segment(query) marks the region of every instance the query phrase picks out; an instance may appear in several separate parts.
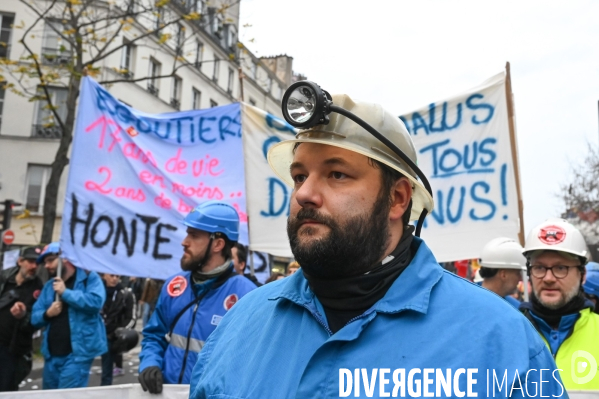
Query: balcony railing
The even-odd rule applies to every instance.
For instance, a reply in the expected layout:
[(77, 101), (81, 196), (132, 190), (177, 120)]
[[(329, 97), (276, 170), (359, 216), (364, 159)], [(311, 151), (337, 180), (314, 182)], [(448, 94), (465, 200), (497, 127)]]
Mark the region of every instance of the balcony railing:
[(127, 69), (122, 67), (120, 72), (119, 72), (121, 76), (122, 76), (126, 79), (133, 79), (133, 72), (128, 70)]
[(152, 84), (150, 82), (147, 87), (147, 91), (151, 94), (157, 97), (158, 97), (159, 93), (159, 89)]
[(175, 98), (171, 98), (170, 103), (170, 105), (174, 108), (178, 110), (180, 110), (180, 106), (181, 106), (180, 102), (181, 101)]
[(62, 137), (62, 131), (58, 125), (53, 125), (51, 126), (39, 124), (34, 124), (32, 127), (32, 137), (36, 138), (53, 139), (58, 139)]
[(54, 48), (42, 48), (42, 61), (44, 64), (57, 65), (65, 65), (71, 63), (72, 59), (72, 56), (68, 50), (62, 51), (58, 49)]

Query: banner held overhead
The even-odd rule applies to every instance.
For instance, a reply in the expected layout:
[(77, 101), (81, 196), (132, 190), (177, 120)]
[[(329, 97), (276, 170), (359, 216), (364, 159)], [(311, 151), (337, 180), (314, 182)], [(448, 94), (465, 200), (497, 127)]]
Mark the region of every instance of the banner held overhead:
[[(246, 212), (246, 175), (242, 137), (241, 105), (237, 103), (205, 110), (197, 110), (155, 115), (140, 112), (120, 102), (90, 78), (83, 78), (66, 193), (61, 235), (61, 243), (64, 256), (81, 268), (115, 274), (159, 278), (163, 279), (179, 271), (179, 260), (182, 253), (181, 242), (186, 234), (181, 219), (199, 203), (209, 200), (225, 201), (235, 207), (241, 219), (240, 243), (248, 244), (248, 217)], [(270, 253), (284, 252), (282, 242), (287, 240), (283, 224), (280, 231), (271, 232), (277, 235), (276, 242), (262, 245), (260, 249)], [(261, 220), (269, 221), (268, 194), (264, 194), (264, 203), (256, 203), (255, 208), (268, 212), (264, 218), (256, 218), (251, 222), (259, 231), (273, 226), (261, 226)], [(261, 175), (261, 171), (249, 170), (247, 175), (252, 177), (247, 185), (254, 188), (254, 182), (268, 181), (270, 175)], [(263, 158), (260, 150), (245, 160), (252, 166), (252, 157)], [(273, 116), (269, 116), (272, 125), (283, 123)]]

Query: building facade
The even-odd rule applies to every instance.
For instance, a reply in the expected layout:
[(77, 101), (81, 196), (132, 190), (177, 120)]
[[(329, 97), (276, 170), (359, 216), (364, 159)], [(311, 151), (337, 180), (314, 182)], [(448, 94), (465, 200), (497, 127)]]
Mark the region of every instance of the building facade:
[[(139, 14), (130, 29), (121, 29), (107, 45), (108, 55), (101, 62), (94, 78), (101, 82), (114, 82), (103, 85), (119, 100), (139, 110), (150, 113), (174, 112), (179, 110), (202, 109), (243, 101), (275, 115), (281, 116), (280, 101), (284, 90), (293, 81), (292, 58), (285, 55), (259, 59), (238, 41), (239, 21), (239, 2), (192, 0), (173, 0), (159, 10)], [(5, 89), (0, 88), (0, 202), (9, 198), (23, 205), (14, 208), (15, 216), (27, 210), (26, 217), (12, 217), (11, 228), (15, 233), (14, 245), (30, 245), (39, 243), (42, 227), (43, 205), (46, 185), (59, 143), (61, 133), (52, 122), (52, 112), (40, 101), (32, 101)], [(32, 8), (17, 0), (3, 0), (0, 4), (0, 58), (26, 63), (23, 57), (28, 53), (21, 42), (25, 29), (35, 23), (37, 15)], [(63, 21), (40, 21), (27, 38), (27, 45), (40, 55), (41, 62), (47, 64), (69, 63), (69, 45), (61, 37), (60, 32), (68, 28)], [(60, 82), (49, 87), (58, 115), (66, 115), (65, 101), (68, 91)], [(62, 174), (58, 199), (58, 218), (55, 224), (53, 238), (57, 240), (60, 234), (62, 207), (68, 173), (68, 166)], [(6, 66), (0, 65), (0, 73), (7, 82), (16, 83), (17, 76), (7, 73)], [(157, 34), (138, 39), (142, 34), (164, 23), (169, 24)], [(172, 24), (167, 23), (169, 15), (197, 15)], [(144, 5), (142, 0), (129, 0), (134, 8), (153, 7), (153, 2)], [(35, 0), (42, 9), (50, 1)], [(100, 1), (95, 3), (109, 7), (114, 6)]]

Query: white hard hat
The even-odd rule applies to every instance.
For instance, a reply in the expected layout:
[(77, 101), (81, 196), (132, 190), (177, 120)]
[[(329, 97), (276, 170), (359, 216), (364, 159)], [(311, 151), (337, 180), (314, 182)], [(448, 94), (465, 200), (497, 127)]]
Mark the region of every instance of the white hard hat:
[(482, 251), (480, 260), (479, 262), (482, 267), (498, 269), (513, 269), (526, 270), (526, 259), (523, 255), (521, 245), (515, 240), (510, 238), (500, 237), (492, 240), (485, 245)]
[(583, 265), (588, 261), (589, 256), (586, 243), (584, 238), (580, 231), (570, 223), (563, 219), (559, 218), (551, 218), (532, 229), (527, 238), (523, 254), (528, 258), (536, 251), (547, 251), (545, 250), (557, 251), (574, 255), (584, 259)]
[[(330, 123), (323, 125), (317, 125), (309, 129), (301, 130), (294, 139), (281, 142), (271, 147), (268, 153), (268, 162), (275, 173), (290, 186), (294, 184), (290, 174), (290, 166), (293, 160), (293, 150), (295, 145), (302, 142), (322, 144), (334, 146), (358, 153), (378, 161), (399, 172), (411, 181), (413, 187), (411, 220), (417, 220), (424, 209), (431, 213), (434, 206), (433, 198), (418, 179), (416, 173), (390, 149), (366, 130), (353, 121), (338, 113), (330, 113)], [(347, 95), (332, 95), (333, 103), (353, 113), (368, 123), (399, 148), (417, 165), (416, 151), (410, 136), (403, 122), (397, 117), (377, 104), (354, 101)]]

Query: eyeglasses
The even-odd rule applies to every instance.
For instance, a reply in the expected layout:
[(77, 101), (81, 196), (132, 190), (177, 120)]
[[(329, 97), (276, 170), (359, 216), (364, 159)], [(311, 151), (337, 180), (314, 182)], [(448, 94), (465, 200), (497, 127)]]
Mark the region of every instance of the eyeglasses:
[(531, 265), (530, 268), (531, 275), (536, 278), (544, 278), (548, 270), (552, 270), (551, 271), (553, 275), (556, 279), (561, 279), (566, 277), (568, 273), (570, 268), (578, 268), (581, 266), (569, 266), (559, 265), (551, 267), (547, 267), (539, 265)]

